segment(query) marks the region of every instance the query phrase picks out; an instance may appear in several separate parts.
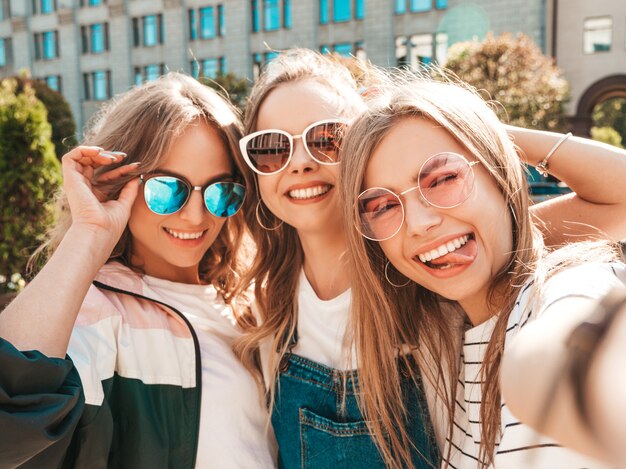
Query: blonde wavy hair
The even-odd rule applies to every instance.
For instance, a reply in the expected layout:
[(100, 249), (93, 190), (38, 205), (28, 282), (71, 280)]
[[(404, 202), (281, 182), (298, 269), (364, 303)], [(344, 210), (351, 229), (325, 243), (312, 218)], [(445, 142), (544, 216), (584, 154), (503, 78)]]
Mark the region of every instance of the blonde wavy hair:
[[(238, 153), (238, 141), (241, 136), (241, 124), (238, 110), (212, 89), (185, 75), (172, 72), (118, 96), (106, 103), (92, 119), (84, 137), (83, 144), (99, 146), (108, 150), (124, 151), (128, 156), (123, 163), (140, 162), (140, 172), (148, 172), (157, 168), (162, 164), (171, 146), (188, 126), (199, 119), (216, 129), (232, 159), (235, 173), (245, 178), (241, 160), (235, 157)], [(228, 303), (243, 290), (241, 282), (246, 265), (245, 258), (238, 251), (246, 232), (243, 217), (242, 211), (227, 220), (216, 240), (201, 260), (199, 267), (200, 279), (215, 286)], [(35, 259), (48, 257), (53, 253), (72, 223), (71, 215), (66, 195), (61, 191), (57, 196), (57, 224), (48, 234), (47, 240), (35, 254)], [(117, 261), (136, 271), (141, 272), (141, 268), (132, 264), (132, 236), (127, 226), (112, 252), (109, 261)], [(118, 197), (123, 186), (132, 178), (138, 176), (136, 171), (108, 185), (96, 185), (107, 197), (113, 199)], [(97, 169), (96, 176), (113, 169), (117, 166), (109, 166)], [(246, 179), (247, 188), (251, 180)]]
[[(246, 224), (262, 256), (256, 256), (246, 281), (255, 283), (254, 291), (258, 313), (242, 321), (247, 332), (235, 346), (235, 351), (243, 363), (256, 377), (261, 390), (265, 392), (259, 356), (259, 346), (266, 340), (271, 341), (271, 350), (277, 352), (270, 355), (267, 373), (272, 377), (267, 397), (271, 407), (274, 397), (274, 387), (280, 363), (287, 351), (296, 327), (298, 278), (305, 260), (298, 234), (294, 228), (284, 223), (275, 231), (268, 231), (259, 226), (254, 209), (246, 212)], [(284, 84), (308, 80), (317, 82), (336, 95), (337, 111), (342, 117), (353, 118), (365, 108), (357, 89), (357, 83), (345, 66), (309, 49), (292, 49), (281, 53), (266, 66), (252, 89), (244, 113), (244, 131), (246, 135), (257, 130), (257, 120), (260, 109), (268, 95), (274, 90)], [(244, 173), (255, 181), (249, 192), (249, 200), (253, 207), (262, 202), (256, 183), (256, 174), (246, 167)], [(277, 226), (282, 222), (263, 206), (264, 220), (265, 226)]]

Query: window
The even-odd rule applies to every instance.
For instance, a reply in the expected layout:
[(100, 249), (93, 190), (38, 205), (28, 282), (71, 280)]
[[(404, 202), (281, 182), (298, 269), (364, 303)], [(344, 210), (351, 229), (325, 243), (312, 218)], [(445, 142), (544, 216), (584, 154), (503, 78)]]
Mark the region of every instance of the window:
[(10, 18), (10, 0), (0, 0), (0, 21)]
[(333, 22), (343, 22), (351, 20), (351, 0), (334, 0), (333, 5)]
[(218, 36), (224, 36), (226, 32), (225, 21), (225, 14), (224, 5), (219, 5), (217, 6), (218, 12), (218, 19), (217, 32)]
[(149, 47), (164, 43), (163, 18), (161, 13), (156, 15), (149, 15), (139, 18), (133, 18), (133, 41), (134, 47), (142, 46)]
[(342, 56), (350, 57), (353, 51), (351, 43), (340, 43), (335, 45), (334, 50), (336, 53)]
[(83, 74), (84, 87), (85, 93), (85, 100), (90, 101), (100, 101), (108, 99), (111, 97), (110, 75), (110, 71), (106, 70), (99, 70)]
[(365, 16), (365, 4), (364, 0), (356, 0), (355, 5), (355, 19), (363, 19)]
[(432, 0), (410, 0), (410, 10), (413, 12), (420, 12), (429, 11), (432, 7)]
[(35, 52), (35, 56), (36, 60), (47, 60), (54, 59), (59, 57), (58, 40), (58, 31), (47, 31), (34, 34)]
[(135, 67), (134, 70), (135, 84), (140, 85), (143, 83), (157, 79), (159, 76), (165, 73), (165, 68), (164, 64), (149, 64), (142, 67)]
[(49, 75), (51, 76), (46, 76), (43, 81), (44, 81), (49, 88), (53, 90), (58, 92), (62, 92), (61, 83), (61, 76), (59, 75)]
[(395, 13), (398, 14), (402, 14), (406, 13), (406, 0), (396, 0), (395, 3)]
[(292, 25), (291, 14), (291, 0), (283, 0), (283, 27), (287, 29), (290, 29)]
[(189, 29), (189, 39), (192, 40), (196, 40), (197, 38), (197, 19), (196, 10), (192, 9), (188, 9)]
[(85, 54), (89, 53), (96, 54), (102, 53), (109, 50), (109, 32), (108, 23), (98, 23), (87, 26), (81, 26), (82, 48), (82, 53)]
[(320, 24), (328, 24), (329, 20), (328, 15), (328, 0), (320, 0), (319, 5)]
[(212, 7), (205, 7), (199, 9), (200, 23), (200, 38), (205, 39), (214, 38), (216, 35), (214, 8)]
[(3, 38), (0, 38), (0, 67), (4, 67), (7, 66), (8, 62), (7, 53), (7, 40)]
[(88, 6), (90, 7), (97, 6), (101, 5), (105, 3), (105, 0), (80, 0), (80, 5), (81, 7)]
[(405, 36), (396, 37), (396, 57), (398, 66), (407, 66), (414, 69), (418, 69), (421, 67), (427, 67), (435, 62), (444, 62), (447, 56), (447, 45), (448, 39), (446, 33), (437, 33), (433, 34), (427, 33), (413, 35), (408, 38)]
[(258, 0), (251, 0), (251, 4), (252, 26), (252, 31), (254, 32), (258, 32), (260, 28), (260, 24), (259, 5)]
[(589, 18), (584, 20), (584, 53), (589, 54), (610, 51), (611, 47), (612, 25), (612, 17), (599, 17), (597, 18)]
[(435, 0), (435, 8), (440, 9), (446, 9), (448, 5), (448, 1), (446, 0)]
[(226, 65), (226, 57), (220, 57), (218, 58), (211, 58), (198, 61), (191, 61), (192, 76), (195, 78), (205, 77), (214, 79), (221, 75), (227, 74)]
[(54, 12), (57, 8), (57, 0), (32, 0), (32, 10), (33, 14), (49, 14)]
[(280, 27), (279, 0), (264, 0), (264, 30), (269, 31), (277, 30)]

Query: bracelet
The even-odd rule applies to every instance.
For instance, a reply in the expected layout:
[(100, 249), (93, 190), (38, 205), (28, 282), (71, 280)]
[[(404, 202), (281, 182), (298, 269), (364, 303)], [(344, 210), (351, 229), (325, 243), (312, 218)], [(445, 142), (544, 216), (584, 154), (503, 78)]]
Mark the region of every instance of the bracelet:
[(590, 318), (583, 322), (573, 330), (567, 341), (567, 346), (571, 355), (570, 379), (573, 386), (574, 396), (581, 416), (584, 422), (593, 430), (590, 418), (588, 404), (586, 397), (586, 385), (588, 373), (596, 350), (606, 335), (618, 314), (626, 303), (626, 292), (621, 289), (614, 289), (600, 303)]
[(540, 163), (536, 165), (536, 169), (542, 177), (548, 177), (548, 166), (549, 160), (560, 146), (570, 137), (572, 136), (572, 132), (568, 132), (560, 138), (557, 142), (548, 153), (544, 159)]

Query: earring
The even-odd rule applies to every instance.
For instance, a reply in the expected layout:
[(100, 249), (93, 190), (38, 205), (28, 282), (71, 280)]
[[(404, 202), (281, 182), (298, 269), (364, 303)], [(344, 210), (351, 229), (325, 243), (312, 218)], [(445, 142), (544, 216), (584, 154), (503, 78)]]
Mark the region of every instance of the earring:
[(385, 265), (384, 272), (385, 277), (388, 283), (394, 287), (399, 288), (401, 288), (406, 286), (412, 281), (409, 279), (407, 279), (406, 283), (402, 284), (396, 284), (392, 282), (389, 278), (388, 273), (388, 268), (391, 262), (387, 261)]
[(255, 212), (256, 214), (256, 218), (258, 223), (263, 229), (268, 231), (272, 231), (276, 230), (282, 226), (283, 222), (282, 219), (278, 225), (272, 228), (267, 227), (262, 223), (260, 214), (259, 212), (261, 208), (261, 200), (259, 197), (259, 200), (257, 204)]

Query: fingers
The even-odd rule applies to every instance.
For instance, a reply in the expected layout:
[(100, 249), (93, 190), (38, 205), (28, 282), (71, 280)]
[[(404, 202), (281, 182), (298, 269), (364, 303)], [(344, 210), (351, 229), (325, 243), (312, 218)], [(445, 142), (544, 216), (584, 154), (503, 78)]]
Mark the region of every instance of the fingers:
[(139, 185), (139, 178), (134, 178), (127, 183), (122, 190), (118, 198), (118, 202), (125, 206), (129, 211), (137, 196)]
[(95, 167), (113, 164), (121, 162), (126, 156), (124, 152), (108, 151), (99, 147), (91, 146), (78, 146), (63, 156), (62, 160), (64, 169), (77, 170), (81, 172), (86, 167)]
[(140, 162), (130, 163), (131, 164), (124, 165), (112, 170), (99, 175), (97, 178), (98, 183), (106, 182), (110, 182), (115, 180), (135, 170), (140, 166)]

